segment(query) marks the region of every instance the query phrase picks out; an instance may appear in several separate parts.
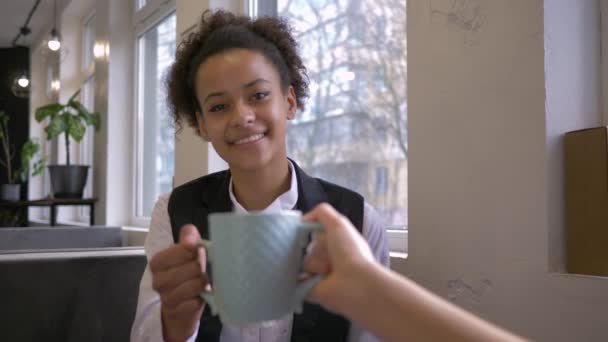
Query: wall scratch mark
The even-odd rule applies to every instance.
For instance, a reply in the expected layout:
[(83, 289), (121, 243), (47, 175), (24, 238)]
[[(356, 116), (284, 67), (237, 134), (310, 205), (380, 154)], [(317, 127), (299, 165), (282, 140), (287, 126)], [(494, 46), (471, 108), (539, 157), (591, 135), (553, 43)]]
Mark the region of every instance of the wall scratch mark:
[(479, 37), (478, 36), (486, 22), (486, 17), (482, 6), (483, 2), (478, 0), (429, 0), (431, 17), (442, 17), (446, 26), (456, 28), (464, 33), (463, 42), (467, 45), (477, 45)]
[(493, 286), (492, 282), (488, 279), (482, 279), (478, 285), (473, 285), (468, 283), (460, 277), (456, 279), (452, 279), (447, 282), (448, 294), (448, 299), (455, 301), (458, 299), (462, 299), (469, 303), (474, 305), (479, 304), (479, 301), (486, 293), (491, 291)]

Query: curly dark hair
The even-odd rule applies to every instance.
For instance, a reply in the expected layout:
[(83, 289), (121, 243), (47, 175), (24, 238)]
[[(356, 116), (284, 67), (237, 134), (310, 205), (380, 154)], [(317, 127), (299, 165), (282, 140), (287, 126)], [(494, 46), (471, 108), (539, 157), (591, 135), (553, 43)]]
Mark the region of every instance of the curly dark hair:
[(299, 109), (303, 110), (305, 100), (308, 96), (308, 79), (305, 67), (298, 53), (298, 46), (292, 34), (292, 30), (286, 19), (274, 17), (260, 17), (255, 19), (245, 16), (239, 16), (223, 10), (212, 11), (206, 10), (201, 17), (198, 30), (189, 34), (180, 44), (177, 50), (175, 61), (170, 70), (167, 81), (168, 106), (177, 130), (181, 130), (184, 119), (190, 127), (197, 127), (196, 112), (202, 112), (196, 94), (194, 78), (199, 67), (205, 60), (212, 56), (230, 49), (240, 48), (254, 50), (263, 54), (273, 66), (280, 76), (282, 88), (286, 91), (289, 85), (293, 86), (297, 103)]

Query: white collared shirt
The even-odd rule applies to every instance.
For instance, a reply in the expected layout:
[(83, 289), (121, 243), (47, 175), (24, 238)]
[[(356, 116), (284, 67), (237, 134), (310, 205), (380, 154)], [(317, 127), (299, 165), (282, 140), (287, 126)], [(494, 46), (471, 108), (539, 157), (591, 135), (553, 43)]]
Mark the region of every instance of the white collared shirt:
[[(152, 276), (147, 265), (140, 284), (137, 310), (131, 333), (131, 342), (156, 341), (163, 341), (162, 327), (160, 311), (161, 304), (159, 294), (152, 289)], [(292, 316), (270, 325), (256, 325), (244, 327), (223, 324), (220, 338), (220, 342), (290, 342), (292, 323)], [(169, 194), (162, 194), (157, 201), (152, 211), (150, 229), (145, 242), (145, 249), (148, 261), (158, 252), (167, 248), (174, 244), (168, 209)], [(388, 267), (390, 262), (385, 227), (379, 215), (369, 204), (365, 202), (363, 220), (362, 235), (368, 242), (377, 260)], [(290, 169), (291, 178), (290, 189), (275, 199), (263, 212), (270, 212), (293, 209), (298, 199), (298, 192), (297, 181), (291, 162)], [(375, 336), (352, 323), (349, 333), (349, 342), (366, 342), (379, 341)], [(245, 208), (237, 201), (232, 188), (232, 181), (230, 181), (229, 194), (235, 212), (246, 212)], [(187, 341), (196, 341), (196, 333)]]

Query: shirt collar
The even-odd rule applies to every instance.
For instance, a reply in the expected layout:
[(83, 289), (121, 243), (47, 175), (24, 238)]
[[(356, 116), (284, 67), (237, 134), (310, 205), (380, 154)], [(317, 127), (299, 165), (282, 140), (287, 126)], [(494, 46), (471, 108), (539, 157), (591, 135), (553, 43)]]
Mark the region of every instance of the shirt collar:
[[(288, 161), (289, 165), (290, 178), (291, 178), (289, 191), (288, 190), (279, 196), (267, 207), (260, 211), (265, 212), (274, 212), (282, 210), (290, 210), (294, 208), (298, 199), (298, 193), (297, 178), (294, 167), (289, 159)], [(234, 209), (233, 211), (237, 213), (244, 213), (248, 211), (237, 201), (233, 191), (233, 187), (232, 178), (230, 178), (229, 185), (229, 195)]]

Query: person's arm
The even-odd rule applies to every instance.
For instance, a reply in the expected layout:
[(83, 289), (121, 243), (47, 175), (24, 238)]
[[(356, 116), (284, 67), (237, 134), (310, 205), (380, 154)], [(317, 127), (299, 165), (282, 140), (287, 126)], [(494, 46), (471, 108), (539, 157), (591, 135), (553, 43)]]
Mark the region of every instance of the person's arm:
[(311, 291), (310, 299), (357, 322), (385, 340), (392, 341), (415, 340), (484, 341), (521, 341), (518, 337), (474, 316), (377, 263), (365, 240), (357, 233), (348, 220), (326, 204), (322, 204), (306, 215), (305, 220), (318, 221), (325, 227), (324, 234), (317, 235), (314, 250), (307, 256), (306, 271), (328, 275)]
[[(159, 294), (153, 287), (153, 274), (150, 268), (150, 263), (157, 254), (174, 246), (170, 223), (167, 209), (168, 205), (169, 194), (163, 194), (158, 199), (152, 211), (150, 229), (146, 237), (145, 248), (148, 263), (143, 274), (140, 285), (137, 310), (131, 332), (131, 341), (139, 342), (148, 341), (164, 341), (167, 333), (163, 331), (163, 321), (161, 311), (161, 298)], [(194, 327), (194, 331), (187, 340), (190, 342), (196, 340), (198, 325), (198, 320)]]
[[(369, 203), (365, 202), (364, 207), (363, 223), (361, 235), (365, 239), (371, 250), (376, 261), (385, 267), (390, 267), (390, 258), (388, 246), (388, 240), (386, 232), (386, 225), (384, 221), (377, 211)], [(356, 322), (352, 321), (350, 326), (348, 338), (348, 342), (380, 342), (379, 338)]]

